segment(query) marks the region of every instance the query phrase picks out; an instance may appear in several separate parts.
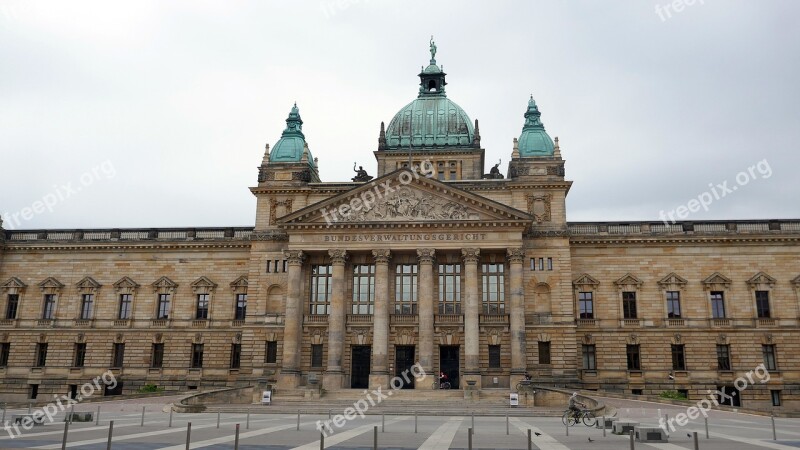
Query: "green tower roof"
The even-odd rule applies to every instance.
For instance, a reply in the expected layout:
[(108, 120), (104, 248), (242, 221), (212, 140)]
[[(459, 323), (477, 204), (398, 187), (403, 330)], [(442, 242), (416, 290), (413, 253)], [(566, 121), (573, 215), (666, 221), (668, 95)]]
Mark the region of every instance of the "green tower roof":
[(519, 149), (520, 157), (553, 156), (554, 152), (554, 142), (546, 132), (544, 126), (540, 120), (541, 113), (539, 111), (535, 101), (532, 96), (528, 103), (528, 108), (524, 115), (525, 121), (519, 141)]
[[(270, 163), (296, 163), (301, 162), (306, 145), (305, 137), (302, 131), (302, 126), (303, 122), (300, 116), (296, 103), (295, 103), (290, 112), (286, 120), (287, 125), (280, 139), (273, 148), (269, 156)], [(314, 166), (313, 158), (309, 151), (308, 160), (310, 166)]]

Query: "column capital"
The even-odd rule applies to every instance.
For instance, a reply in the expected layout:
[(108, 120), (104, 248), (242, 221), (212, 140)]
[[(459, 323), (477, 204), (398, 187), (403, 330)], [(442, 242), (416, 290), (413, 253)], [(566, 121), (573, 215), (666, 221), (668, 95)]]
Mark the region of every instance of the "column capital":
[(328, 252), (331, 259), (332, 265), (344, 265), (347, 259), (348, 255), (346, 250), (340, 249), (330, 249)]
[(301, 265), (303, 260), (305, 259), (305, 255), (303, 251), (299, 250), (284, 250), (284, 256), (287, 260), (287, 265)]
[(419, 263), (422, 264), (424, 263), (433, 264), (435, 257), (435, 249), (427, 248), (423, 248), (421, 249), (417, 249), (418, 259)]
[(525, 249), (521, 247), (519, 248), (509, 248), (507, 251), (507, 258), (508, 262), (513, 264), (516, 263), (520, 264), (524, 262), (525, 254)]
[(381, 264), (388, 264), (391, 257), (391, 251), (387, 249), (376, 249), (371, 251), (373, 255), (376, 263)]
[(462, 250), (462, 255), (464, 262), (471, 263), (477, 263), (480, 258), (480, 248), (466, 248)]

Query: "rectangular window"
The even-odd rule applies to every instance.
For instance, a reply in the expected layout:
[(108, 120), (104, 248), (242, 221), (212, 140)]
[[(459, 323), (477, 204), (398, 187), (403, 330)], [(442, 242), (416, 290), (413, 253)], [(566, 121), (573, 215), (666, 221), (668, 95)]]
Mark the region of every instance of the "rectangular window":
[(587, 345), (582, 345), (583, 365), (583, 370), (596, 370), (596, 349), (595, 345)]
[(756, 300), (757, 316), (759, 318), (770, 318), (771, 314), (769, 298), (769, 291), (755, 291)]
[(277, 341), (266, 341), (265, 358), (265, 363), (269, 364), (273, 364), (277, 363)]
[(538, 358), (539, 364), (551, 364), (551, 342), (538, 341)]
[(44, 301), (42, 319), (51, 320), (55, 318), (56, 294), (44, 294)]
[(548, 271), (552, 271), (553, 269), (553, 259), (550, 257), (548, 257), (547, 260), (547, 269)]
[(0, 367), (7, 367), (8, 365), (10, 353), (10, 345), (12, 344), (5, 342), (7, 343), (0, 343)]
[(113, 346), (113, 352), (112, 363), (111, 367), (118, 368), (123, 367), (124, 361), (125, 343), (114, 343)]
[(170, 294), (158, 294), (158, 304), (157, 319), (168, 319), (170, 311)]
[(6, 319), (12, 320), (17, 318), (17, 314), (19, 303), (19, 294), (9, 294), (7, 298)]
[(76, 343), (74, 346), (74, 350), (73, 367), (84, 367), (85, 361), (86, 351), (86, 347), (87, 347), (86, 343)]
[(131, 318), (132, 310), (132, 294), (120, 294), (119, 301), (119, 305), (118, 318), (121, 320), (127, 320)]
[(500, 263), (488, 263), (482, 264), (483, 310), (483, 314), (505, 314), (505, 301), (504, 264)]
[(192, 344), (192, 353), (191, 368), (202, 368), (203, 366), (204, 344)]
[(579, 292), (579, 309), (580, 315), (578, 316), (582, 319), (594, 319), (593, 308), (593, 292)]
[(310, 314), (315, 315), (329, 315), (330, 301), (332, 294), (332, 265), (312, 265), (311, 284)]
[(353, 285), (352, 308), (352, 314), (373, 314), (375, 291), (375, 265), (353, 265)]
[(716, 344), (717, 355), (718, 365), (718, 370), (728, 371), (731, 370), (731, 363), (730, 346), (723, 344)]
[(683, 344), (672, 344), (671, 348), (672, 366), (673, 370), (679, 370), (683, 371), (687, 369), (686, 368), (684, 346)]
[(287, 260), (283, 260), (282, 263), (282, 272), (286, 273), (287, 271), (287, 265), (288, 261)]
[(195, 318), (198, 320), (208, 319), (209, 305), (209, 294), (197, 294), (196, 314)]
[(245, 320), (246, 316), (247, 302), (247, 294), (236, 294), (235, 320)]
[(34, 367), (44, 367), (46, 364), (48, 348), (48, 343), (37, 343), (36, 346), (35, 363)]
[(232, 369), (236, 369), (240, 368), (242, 348), (241, 344), (231, 344), (231, 348), (230, 367)]
[(266, 263), (266, 273), (270, 273), (272, 270), (272, 260), (267, 260)]
[(530, 270), (535, 271), (536, 271), (536, 258), (530, 258), (529, 263), (530, 261)]
[(461, 314), (461, 264), (439, 264), (439, 306), (438, 310), (439, 314)]
[(636, 296), (636, 292), (623, 292), (623, 319), (637, 319), (637, 311)]
[(725, 312), (724, 297), (724, 293), (720, 291), (712, 291), (710, 294), (711, 299), (712, 313), (712, 318), (725, 318), (726, 316)]
[(151, 353), (150, 368), (163, 368), (164, 347), (164, 343), (152, 343)]
[(501, 345), (488, 345), (489, 367), (491, 369), (497, 369), (501, 368)]
[(666, 293), (667, 301), (667, 314), (668, 318), (681, 318), (680, 291), (669, 291)]
[(771, 393), (772, 405), (776, 407), (781, 406), (781, 391), (779, 390), (772, 390), (770, 391)]
[(91, 319), (93, 310), (94, 294), (83, 294), (82, 297), (81, 306), (80, 319), (87, 320)]
[(31, 384), (29, 385), (30, 389), (29, 398), (33, 400), (37, 398), (38, 396), (39, 385), (37, 384)]
[(539, 268), (538, 266), (539, 271), (543, 271), (544, 269), (544, 258), (538, 258), (538, 260)]
[(628, 370), (636, 371), (641, 370), (640, 357), (640, 345), (635, 345), (630, 344), (626, 345), (627, 365)]
[(322, 367), (323, 353), (323, 344), (311, 344), (311, 367), (317, 368)]
[(764, 364), (767, 370), (777, 370), (776, 356), (775, 345), (769, 344), (771, 345), (762, 345), (762, 349)]
[(395, 292), (395, 314), (417, 314), (417, 294), (418, 272), (418, 265), (414, 264), (398, 264), (396, 267)]

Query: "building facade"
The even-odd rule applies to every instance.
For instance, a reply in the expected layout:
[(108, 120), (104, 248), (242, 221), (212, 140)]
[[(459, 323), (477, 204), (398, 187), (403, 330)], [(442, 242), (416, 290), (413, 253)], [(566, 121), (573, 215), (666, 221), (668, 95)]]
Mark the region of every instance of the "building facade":
[[(444, 371), (457, 389), (511, 389), (527, 373), (543, 384), (653, 395), (666, 390), (685, 391), (690, 398), (708, 397), (707, 390), (733, 392), (737, 378), (763, 364), (770, 381), (750, 384), (734, 401), (745, 408), (799, 408), (800, 399), (800, 220), (680, 222), (568, 223), (564, 202), (570, 188), (559, 144), (546, 133), (534, 98), (529, 99), (520, 136), (514, 139), (506, 175), (496, 165), (487, 172), (479, 127), (446, 93), (446, 75), (437, 64), (433, 45), (429, 65), (421, 71), (418, 96), (379, 131), (376, 178), (359, 169), (352, 181), (322, 182), (306, 140), (298, 107), (291, 108), (281, 139), (265, 151), (252, 192), (257, 198), (255, 227), (242, 228), (39, 230), (0, 232), (0, 390), (7, 401), (73, 392), (90, 379), (110, 369), (122, 383), (112, 394), (134, 392), (147, 383), (172, 390), (244, 385), (266, 380), (288, 391), (320, 385), (327, 390), (388, 386), (391, 378), (418, 362), (428, 375)], [(405, 387), (430, 390), (433, 376)]]

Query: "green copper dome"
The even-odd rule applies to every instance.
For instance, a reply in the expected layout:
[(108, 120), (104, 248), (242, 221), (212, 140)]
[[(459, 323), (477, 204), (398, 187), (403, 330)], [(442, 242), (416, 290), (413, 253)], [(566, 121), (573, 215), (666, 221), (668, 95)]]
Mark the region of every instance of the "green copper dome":
[(540, 120), (541, 114), (532, 96), (528, 103), (528, 108), (524, 116), (526, 120), (519, 141), (519, 152), (521, 157), (549, 156), (553, 156), (554, 150), (554, 142), (546, 132), (544, 126)]
[[(302, 131), (302, 126), (303, 122), (301, 118), (296, 104), (294, 104), (286, 121), (287, 125), (280, 139), (273, 148), (269, 156), (270, 163), (279, 163), (283, 162), (296, 163), (301, 162), (306, 145), (305, 137)], [(310, 166), (314, 166), (313, 158), (309, 151), (308, 160)]]

